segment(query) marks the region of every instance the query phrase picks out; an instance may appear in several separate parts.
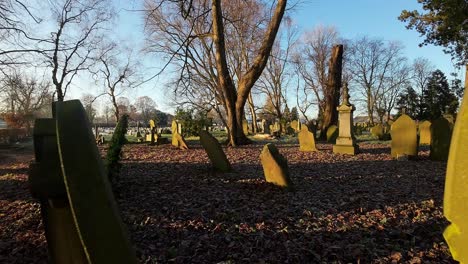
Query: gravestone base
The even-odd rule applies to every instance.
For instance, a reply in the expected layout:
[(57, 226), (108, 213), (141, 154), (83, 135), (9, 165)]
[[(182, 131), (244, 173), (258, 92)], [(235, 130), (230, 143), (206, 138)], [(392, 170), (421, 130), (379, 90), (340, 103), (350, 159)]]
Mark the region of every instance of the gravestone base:
[(350, 145), (352, 146), (346, 145), (334, 145), (333, 148), (333, 153), (337, 154), (341, 154), (356, 155), (359, 151), (358, 147), (356, 146)]
[(333, 144), (333, 153), (338, 154), (343, 154), (354, 155), (358, 153), (359, 151), (359, 147), (356, 143), (355, 139), (351, 137), (338, 137), (334, 146)]

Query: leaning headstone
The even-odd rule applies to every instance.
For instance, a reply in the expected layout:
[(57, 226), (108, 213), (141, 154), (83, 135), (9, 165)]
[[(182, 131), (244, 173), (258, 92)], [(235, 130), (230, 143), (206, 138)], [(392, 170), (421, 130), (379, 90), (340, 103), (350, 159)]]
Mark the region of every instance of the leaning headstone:
[(331, 125), (327, 130), (326, 134), (327, 142), (331, 143), (335, 143), (337, 138), (339, 134), (338, 127), (335, 125)]
[(419, 125), (419, 144), (422, 145), (430, 145), (431, 143), (431, 122), (426, 120), (426, 121), (421, 122)]
[(348, 86), (346, 82), (343, 88), (343, 101), (341, 105), (337, 109), (339, 113), (339, 135), (337, 139), (336, 138), (336, 143), (333, 147), (333, 153), (337, 153), (344, 154), (354, 155), (358, 152), (359, 148), (356, 142), (353, 129), (353, 113), (355, 109), (354, 105), (349, 102)]
[(430, 129), (431, 135), (432, 135), (431, 139), (430, 148), (430, 159), (433, 160), (443, 161), (447, 161), (450, 147), (451, 135), (452, 132), (450, 123), (446, 118), (440, 117), (432, 122)]
[(294, 129), (295, 132), (297, 132), (301, 131), (301, 127), (300, 124), (297, 120), (293, 120), (292, 122), (291, 120), (290, 126), (293, 130)]
[(371, 135), (372, 135), (376, 137), (380, 140), (383, 139), (384, 135), (384, 127), (380, 124), (378, 124), (376, 125), (370, 129)]
[(402, 156), (407, 156), (412, 157), (417, 156), (417, 130), (415, 121), (412, 118), (405, 114), (402, 114), (393, 124), (391, 127), (391, 138), (392, 136), (391, 145), (391, 157), (398, 159)]
[[(443, 205), (444, 215), (450, 224), (443, 233), (451, 252), (452, 257), (461, 263), (468, 263), (468, 252), (467, 248), (468, 240), (468, 191), (468, 161), (467, 157), (468, 149), (468, 96), (466, 92), (461, 105), (453, 131), (449, 156), (447, 164), (447, 169)], [(465, 75), (465, 92), (468, 91), (468, 68)]]
[(266, 181), (285, 188), (292, 189), (293, 185), (289, 175), (287, 160), (281, 155), (275, 145), (271, 143), (267, 143), (264, 147), (260, 155), (260, 159), (262, 164), (263, 169), (265, 178)]
[(173, 134), (172, 145), (181, 149), (188, 149), (187, 143), (186, 142), (182, 135), (178, 133), (174, 133), (176, 134)]
[(300, 147), (299, 150), (302, 151), (308, 152), (313, 151), (317, 151), (314, 134), (312, 133), (306, 125), (303, 125), (300, 132), (298, 134), (298, 138)]
[(203, 130), (199, 132), (200, 141), (206, 152), (214, 168), (218, 170), (223, 172), (227, 172), (231, 170), (231, 166), (220, 144), (216, 138), (212, 136), (209, 132)]
[(34, 130), (34, 143), (35, 161), (31, 163), (29, 177), (30, 188), (32, 195), (40, 201), (41, 212), (48, 248), (50, 263), (138, 263), (123, 222), (120, 217), (108, 178), (105, 174), (105, 170), (85, 111), (79, 100), (61, 102), (55, 102), (53, 109), (53, 118), (47, 119), (36, 119)]

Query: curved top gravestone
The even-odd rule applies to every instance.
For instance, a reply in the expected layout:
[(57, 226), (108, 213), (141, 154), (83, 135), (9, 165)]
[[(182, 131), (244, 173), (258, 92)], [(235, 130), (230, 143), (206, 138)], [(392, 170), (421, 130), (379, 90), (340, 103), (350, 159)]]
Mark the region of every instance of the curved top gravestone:
[(426, 120), (426, 121), (421, 122), (419, 125), (419, 134), (420, 138), (419, 143), (421, 145), (427, 145), (431, 144), (431, 122)]
[(405, 114), (403, 114), (392, 124), (391, 129), (391, 156), (394, 158), (398, 158), (402, 156), (417, 156), (417, 129), (415, 121), (412, 118)]
[(136, 258), (117, 208), (112, 192), (110, 184), (106, 176), (104, 167), (89, 124), (86, 113), (79, 100), (72, 100), (63, 102), (56, 102), (55, 106), (57, 133), (57, 140), (62, 173), (74, 221), (87, 259), (89, 263), (136, 263)]
[(371, 134), (379, 139), (382, 139), (384, 134), (384, 129), (382, 125), (380, 124), (378, 124), (376, 125), (370, 129)]
[(299, 133), (298, 132), (298, 137), (300, 148), (299, 150), (302, 151), (317, 151), (314, 134), (312, 133), (306, 125), (303, 125)]
[[(453, 258), (461, 263), (468, 263), (468, 251), (466, 247), (468, 244), (468, 191), (468, 160), (466, 156), (468, 152), (468, 96), (466, 92), (461, 106), (454, 129), (451, 142), (449, 157), (447, 164), (447, 169), (443, 205), (444, 215), (451, 223), (444, 232), (443, 234), (450, 248)], [(468, 69), (466, 80), (468, 83)]]
[(430, 146), (430, 156), (431, 160), (447, 161), (449, 152), (451, 137), (452, 130), (451, 129), (451, 125), (447, 119), (443, 117), (439, 117), (439, 118), (433, 121), (430, 127), (430, 132), (432, 136)]

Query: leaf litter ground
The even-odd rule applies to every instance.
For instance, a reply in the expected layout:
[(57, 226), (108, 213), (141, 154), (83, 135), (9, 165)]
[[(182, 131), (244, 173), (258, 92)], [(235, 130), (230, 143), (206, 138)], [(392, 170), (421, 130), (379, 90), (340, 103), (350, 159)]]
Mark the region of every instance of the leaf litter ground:
[[(219, 173), (212, 170), (207, 156), (202, 147), (194, 144), (190, 150), (178, 150), (168, 145), (150, 146), (141, 144), (125, 145), (122, 172), (114, 187), (118, 204), (141, 263), (382, 263), (454, 263), (441, 233), (448, 223), (443, 217), (442, 202), (446, 163), (429, 161), (427, 148), (420, 151), (418, 160), (398, 161), (391, 160), (389, 145), (360, 143), (361, 153), (355, 156), (333, 155), (330, 144), (318, 144), (319, 152), (299, 152), (297, 144), (279, 144), (279, 150), (288, 160), (290, 173), (296, 188), (294, 192), (284, 191), (264, 181), (262, 168), (258, 158), (263, 145), (258, 144), (224, 149), (235, 170), (230, 173)], [(27, 184), (27, 167), (32, 155), (29, 151), (5, 159), (0, 164), (0, 263), (47, 263), (47, 252), (39, 206), (30, 196)]]

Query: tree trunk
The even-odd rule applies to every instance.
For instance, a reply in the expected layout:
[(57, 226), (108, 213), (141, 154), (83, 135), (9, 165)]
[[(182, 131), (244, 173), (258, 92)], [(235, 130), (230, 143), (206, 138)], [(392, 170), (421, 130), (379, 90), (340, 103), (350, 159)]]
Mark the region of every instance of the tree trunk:
[(213, 41), (215, 48), (215, 58), (218, 77), (219, 91), (223, 94), (227, 112), (228, 138), (228, 145), (235, 146), (246, 144), (251, 142), (243, 132), (242, 122), (244, 115), (244, 107), (251, 89), (260, 76), (266, 64), (276, 37), (286, 6), (287, 0), (279, 0), (276, 7), (274, 14), (268, 26), (260, 48), (251, 66), (242, 77), (239, 81), (237, 91), (229, 72), (227, 64), (224, 30), (222, 11), (222, 0), (212, 0), (212, 16), (213, 20), (212, 25), (213, 37)]
[(254, 106), (252, 95), (253, 94), (249, 93), (248, 100), (249, 108), (251, 113), (252, 119), (252, 130), (253, 134), (257, 134), (258, 132), (258, 128), (257, 121), (256, 123), (257, 118)]
[(326, 94), (324, 99), (325, 101), (325, 105), (323, 113), (322, 126), (321, 128), (320, 139), (325, 140), (326, 138), (326, 133), (328, 129), (331, 125), (337, 125), (338, 121), (338, 113), (336, 109), (339, 105), (340, 91), (342, 84), (342, 67), (343, 49), (343, 45), (335, 45), (332, 49), (331, 56), (329, 64), (329, 69)]

